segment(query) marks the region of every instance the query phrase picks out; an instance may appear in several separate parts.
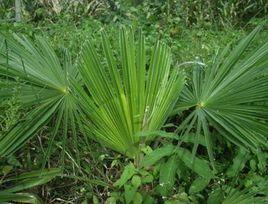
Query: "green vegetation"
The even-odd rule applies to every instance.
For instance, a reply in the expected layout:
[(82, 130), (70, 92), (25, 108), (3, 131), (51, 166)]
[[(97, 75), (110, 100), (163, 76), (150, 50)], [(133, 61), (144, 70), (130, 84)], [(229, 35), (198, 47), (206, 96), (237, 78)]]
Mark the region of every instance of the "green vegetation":
[(268, 203), (268, 171), (267, 166), (268, 152), (268, 30), (267, 19), (268, 5), (266, 1), (223, 1), (208, 1), (204, 0), (186, 1), (172, 0), (94, 1), (56, 1), (22, 0), (18, 5), (14, 0), (0, 1), (0, 199), (0, 203), (103, 203), (150, 204), (157, 203), (172, 204), (183, 203), (234, 204)]

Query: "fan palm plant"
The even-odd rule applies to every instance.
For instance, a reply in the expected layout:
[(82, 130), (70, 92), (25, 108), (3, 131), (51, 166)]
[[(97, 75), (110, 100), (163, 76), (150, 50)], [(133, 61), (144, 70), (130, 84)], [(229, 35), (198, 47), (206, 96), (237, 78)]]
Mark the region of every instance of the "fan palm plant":
[(85, 131), (89, 134), (93, 134), (105, 145), (115, 150), (133, 157), (141, 139), (135, 136), (138, 132), (147, 131), (159, 130), (170, 114), (177, 100), (184, 83), (184, 74), (178, 69), (171, 70), (170, 66), (171, 62), (170, 49), (162, 43), (157, 42), (152, 52), (148, 69), (147, 67), (145, 51), (144, 37), (139, 32), (137, 43), (135, 44), (133, 31), (122, 29), (119, 39), (120, 49), (119, 64), (114, 55), (104, 32), (102, 36), (102, 47), (104, 52), (105, 60), (100, 60), (94, 47), (89, 41), (85, 46), (79, 69), (86, 88), (90, 93), (90, 95), (85, 95), (82, 89), (76, 89), (77, 96), (83, 108), (84, 116)]
[[(213, 64), (205, 67), (199, 62), (193, 70), (191, 79), (178, 100), (184, 81), (184, 73), (179, 69), (171, 69), (171, 58), (170, 49), (165, 45), (159, 42), (149, 51), (151, 57), (146, 56), (145, 40), (140, 31), (136, 38), (132, 30), (121, 29), (119, 37), (119, 52), (114, 52), (105, 33), (102, 33), (101, 48), (102, 52), (98, 52), (92, 40), (85, 43), (77, 66), (73, 66), (67, 51), (64, 55), (62, 63), (45, 39), (39, 38), (34, 42), (22, 36), (0, 35), (0, 73), (1, 81), (0, 101), (3, 107), (5, 99), (11, 97), (13, 87), (19, 84), (21, 106), (30, 110), (24, 119), (20, 121), (4, 135), (0, 139), (0, 155), (5, 156), (13, 153), (26, 142), (45, 124), (55, 118), (54, 129), (50, 145), (60, 129), (63, 134), (63, 144), (66, 144), (68, 129), (71, 129), (76, 139), (77, 130), (82, 133), (119, 152), (132, 157), (136, 154), (140, 144), (147, 140), (137, 136), (139, 132), (151, 132), (160, 129), (175, 107), (175, 112), (186, 110), (190, 113), (181, 124), (176, 132), (183, 136), (188, 135), (191, 131), (195, 131), (196, 136), (204, 135), (210, 158), (213, 162), (211, 126), (227, 139), (237, 145), (249, 148), (256, 152), (267, 147), (267, 112), (268, 86), (267, 80), (268, 50), (268, 42), (245, 57), (246, 50), (259, 31), (259, 26), (232, 50), (228, 47), (215, 57)], [(195, 140), (193, 154), (197, 149), (199, 140)]]
[[(11, 83), (7, 86), (3, 86), (0, 92), (2, 102), (12, 94), (12, 88), (10, 84), (19, 84), (21, 93), (21, 103), (23, 107), (32, 109), (23, 121), (19, 122), (6, 134), (0, 138), (0, 155), (4, 156), (13, 153), (34, 135), (46, 122), (51, 120), (56, 115), (56, 120), (54, 136), (62, 125), (64, 141), (67, 137), (67, 131), (70, 126), (76, 135), (77, 125), (80, 131), (86, 135), (117, 151), (132, 157), (136, 154), (141, 138), (136, 136), (137, 132), (159, 130), (168, 117), (177, 101), (184, 82), (184, 73), (178, 69), (171, 69), (171, 56), (170, 49), (164, 44), (157, 42), (154, 48), (150, 50), (151, 57), (147, 59), (144, 38), (140, 31), (135, 43), (133, 31), (121, 29), (119, 39), (120, 49), (119, 53), (120, 57), (116, 57), (104, 32), (102, 36), (103, 59), (101, 60), (92, 42), (85, 43), (78, 69), (71, 65), (68, 55), (64, 55), (63, 66), (54, 52), (44, 39), (38, 37), (35, 43), (24, 37), (14, 36), (1, 36), (0, 77), (7, 83)], [(77, 78), (77, 70), (81, 74)]]
[(16, 91), (22, 108), (29, 110), (26, 116), (14, 126), (4, 135), (0, 139), (0, 156), (6, 156), (12, 154), (24, 144), (47, 122), (55, 115), (57, 115), (57, 121), (55, 125), (55, 135), (58, 130), (61, 123), (64, 127), (64, 138), (66, 138), (67, 132), (67, 121), (74, 117), (75, 111), (74, 112), (75, 103), (71, 94), (69, 94), (69, 85), (68, 74), (75, 75), (73, 67), (70, 62), (70, 58), (67, 52), (64, 55), (63, 65), (45, 39), (39, 38), (34, 42), (23, 36), (19, 36), (15, 35), (0, 35), (0, 76), (2, 80), (2, 84), (0, 94), (0, 99), (1, 107), (3, 108), (6, 100), (12, 96), (15, 88), (20, 91)]
[(221, 53), (217, 53), (211, 65), (205, 66), (198, 64), (194, 67), (187, 86), (184, 88), (179, 101), (175, 108), (175, 112), (179, 112), (187, 110), (188, 115), (178, 128), (177, 131), (181, 136), (187, 135), (191, 132), (195, 132), (197, 138), (192, 152), (195, 153), (198, 146), (198, 137), (204, 135), (206, 145), (211, 161), (213, 162), (212, 142), (214, 139), (212, 135), (211, 127), (215, 130), (222, 136), (236, 145), (249, 149), (256, 153), (268, 147), (267, 137), (268, 131), (268, 108), (267, 104), (268, 98), (268, 42), (249, 53), (247, 49), (262, 27), (258, 27), (236, 45), (232, 50), (229, 45)]

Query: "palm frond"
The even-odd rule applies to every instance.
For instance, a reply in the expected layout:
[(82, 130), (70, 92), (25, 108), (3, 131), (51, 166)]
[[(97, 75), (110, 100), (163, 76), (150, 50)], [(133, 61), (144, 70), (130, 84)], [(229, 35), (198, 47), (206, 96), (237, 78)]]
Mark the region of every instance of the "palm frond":
[[(133, 155), (137, 148), (140, 141), (140, 137), (135, 137), (136, 132), (159, 130), (164, 123), (171, 112), (177, 100), (184, 83), (184, 75), (179, 69), (170, 69), (171, 59), (170, 49), (164, 44), (157, 42), (151, 53), (151, 57), (147, 60), (144, 38), (140, 32), (138, 35), (137, 43), (135, 43), (135, 37), (132, 30), (121, 29), (120, 33), (119, 42), (120, 46), (119, 55), (119, 60), (115, 56), (105, 32), (102, 36), (102, 48), (105, 58), (101, 60), (92, 42), (87, 42), (84, 48), (79, 70), (90, 96), (86, 95), (81, 87), (76, 87), (76, 92), (84, 114), (83, 120), (86, 133), (95, 137), (99, 141), (115, 150), (128, 155)], [(150, 60), (150, 65), (146, 62)]]
[[(23, 192), (24, 191), (36, 186), (44, 184), (48, 182), (61, 173), (60, 169), (42, 169), (44, 170), (39, 170), (23, 173), (17, 176), (10, 177), (5, 179), (1, 181), (1, 186), (5, 189), (1, 189), (0, 194), (0, 202), (2, 203), (9, 202), (30, 203), (41, 203), (40, 199), (35, 195), (31, 193)], [(5, 188), (4, 188), (5, 186), (9, 186)]]
[(233, 204), (237, 203), (246, 204), (250, 204), (254, 203), (259, 204), (265, 204), (267, 201), (267, 197), (263, 197), (259, 196), (259, 197), (253, 192), (251, 192), (247, 189), (240, 191), (236, 189), (232, 188), (228, 188), (230, 189), (227, 189), (227, 195), (223, 201), (222, 204)]
[[(0, 87), (0, 107), (4, 108), (4, 101), (9, 99), (15, 93), (17, 96), (22, 109), (29, 110), (25, 117), (0, 138), (0, 156), (10, 155), (20, 148), (26, 142), (39, 130), (56, 115), (61, 119), (56, 122), (66, 127), (69, 120), (64, 120), (61, 118), (68, 118), (74, 116), (75, 104), (70, 91), (70, 85), (69, 78), (75, 75), (75, 70), (72, 65), (70, 58), (66, 51), (64, 55), (64, 63), (61, 63), (56, 54), (44, 38), (38, 37), (33, 41), (23, 36), (14, 35), (0, 35), (0, 42), (3, 42), (0, 51), (0, 76), (3, 86)], [(64, 130), (62, 135), (66, 135), (67, 130)]]
[[(247, 49), (261, 28), (258, 27), (242, 40), (232, 50), (229, 46), (216, 55), (211, 65), (206, 66), (198, 65), (194, 67), (188, 84), (183, 91), (180, 99), (175, 108), (175, 112), (179, 112), (185, 110), (190, 110), (190, 114), (180, 126), (177, 131), (182, 135), (186, 135), (191, 131), (195, 130), (196, 136), (203, 135), (206, 140), (206, 144), (211, 161), (213, 161), (212, 144), (213, 139), (210, 130), (210, 126), (214, 127), (223, 137), (237, 145), (251, 150), (257, 153), (262, 148), (268, 148), (267, 138), (268, 128), (267, 121), (268, 123), (268, 76), (267, 72), (268, 62), (268, 42), (259, 47), (251, 53), (247, 53)], [(195, 152), (197, 148), (197, 143), (192, 151)]]

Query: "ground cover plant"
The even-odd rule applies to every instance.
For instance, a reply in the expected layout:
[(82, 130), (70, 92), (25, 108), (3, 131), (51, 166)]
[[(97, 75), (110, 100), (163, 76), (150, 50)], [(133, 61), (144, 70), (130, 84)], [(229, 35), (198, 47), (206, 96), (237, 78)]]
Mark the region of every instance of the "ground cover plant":
[[(202, 1), (190, 1), (182, 5), (186, 12), (175, 17), (170, 14), (180, 7), (179, 2), (144, 1), (126, 2), (93, 2), (87, 7), (82, 7), (87, 3), (81, 1), (78, 5), (61, 3), (53, 5), (48, 1), (44, 3), (36, 1), (32, 8), (40, 7), (40, 12), (29, 8), (29, 2), (25, 0), (23, 18), (29, 22), (14, 23), (5, 22), (1, 24), (0, 47), (0, 203), (196, 203), (267, 203), (268, 195), (267, 183), (268, 81), (268, 58), (267, 25), (255, 26), (259, 22), (264, 23), (264, 18), (250, 22), (243, 15), (258, 17), (265, 15), (265, 6), (258, 10), (258, 5), (266, 5), (262, 1), (238, 10), (239, 2), (227, 3), (219, 14), (220, 22), (212, 20), (213, 12), (222, 7), (210, 4), (207, 10), (201, 6)], [(3, 4), (3, 10), (9, 11), (10, 1)], [(69, 8), (54, 12), (57, 6)], [(247, 30), (236, 27), (247, 23)], [(188, 9), (198, 9), (193, 14), (187, 13)], [(1, 15), (8, 19), (8, 15)]]

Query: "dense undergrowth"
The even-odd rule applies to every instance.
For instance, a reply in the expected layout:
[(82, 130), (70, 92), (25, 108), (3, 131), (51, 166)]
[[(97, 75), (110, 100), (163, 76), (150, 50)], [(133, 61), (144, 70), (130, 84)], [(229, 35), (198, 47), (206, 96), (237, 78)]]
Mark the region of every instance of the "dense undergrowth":
[[(24, 22), (12, 23), (13, 12), (12, 1), (1, 3), (1, 12), (0, 66), (0, 202), (57, 203), (193, 203), (225, 204), (240, 203), (267, 203), (268, 195), (267, 158), (268, 83), (267, 76), (267, 46), (268, 28), (266, 22), (267, 6), (264, 0), (243, 4), (239, 1), (215, 1), (215, 5), (207, 1), (189, 1), (179, 5), (179, 1), (133, 1), (126, 3), (119, 1), (94, 1), (86, 7), (87, 1), (81, 1), (77, 4), (54, 5), (50, 2), (24, 1)], [(172, 77), (185, 82), (183, 91), (179, 85), (173, 89), (174, 83), (169, 82)], [(119, 32), (123, 26), (132, 27), (134, 38), (129, 30)], [(143, 93), (139, 85), (144, 84), (149, 89)], [(117, 65), (122, 75), (112, 71)], [(20, 36), (24, 36), (31, 41), (27, 44)], [(258, 25), (263, 25), (262, 29), (257, 29), (248, 35)], [(134, 134), (127, 128), (131, 123)], [(134, 77), (133, 70), (140, 75)], [(10, 32), (19, 35), (11, 37)], [(177, 74), (171, 70), (181, 70)], [(144, 68), (143, 72), (139, 72), (140, 67)], [(118, 80), (122, 82), (121, 86), (117, 84)], [(143, 35), (139, 35), (140, 27)], [(39, 70), (37, 75), (33, 70)], [(163, 68), (166, 72), (161, 74)]]

